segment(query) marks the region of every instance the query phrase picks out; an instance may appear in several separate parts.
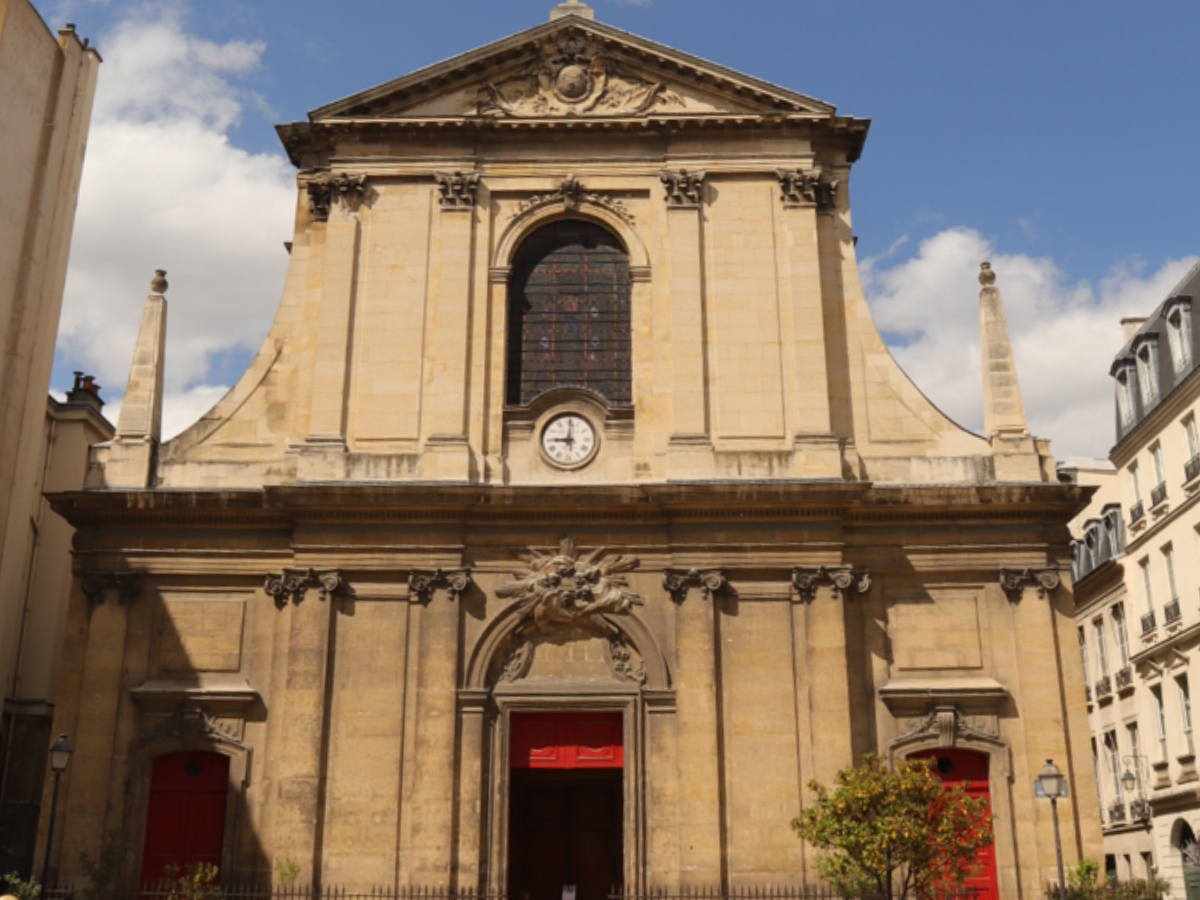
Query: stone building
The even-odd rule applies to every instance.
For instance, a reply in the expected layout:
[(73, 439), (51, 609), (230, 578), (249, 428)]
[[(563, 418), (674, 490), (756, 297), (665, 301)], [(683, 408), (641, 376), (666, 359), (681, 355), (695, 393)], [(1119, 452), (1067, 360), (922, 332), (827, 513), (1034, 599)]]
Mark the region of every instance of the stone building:
[(1034, 797), (1034, 777), (1050, 757), (1068, 774), (1071, 796), (1059, 804), (1067, 862), (1101, 852), (1082, 678), (1074, 636), (1067, 525), (1088, 491), (1057, 482), (1047, 444), (1029, 435), (994, 273), (980, 273), (987, 435), (973, 435), (946, 419), (897, 368), (873, 324), (857, 275), (850, 212), (851, 173), (869, 126), (825, 103), (595, 22), (586, 5), (565, 3), (546, 24), (322, 108), (278, 130), (298, 173), (295, 237), (283, 299), (262, 350), (231, 393), (187, 432), (159, 444), (167, 279), (153, 281), (115, 440), (95, 450), (92, 490), (56, 495), (55, 508), (77, 528), (74, 590), (56, 718), (75, 743), (52, 861), (65, 879), (110, 830), (121, 834), (123, 883), (156, 878), (168, 862), (216, 861), (230, 881), (266, 880), (283, 863), (319, 885), (483, 887), (546, 900), (575, 884), (579, 900), (597, 900), (611, 887), (746, 887), (814, 881), (813, 855), (787, 827), (822, 782), (866, 753), (936, 757), (941, 772), (991, 797), (996, 837), (978, 878), (985, 897), (1038, 897), (1056, 868), (1050, 803)]
[(1191, 304), (1200, 294), (1200, 268), (1196, 266), (1148, 318), (1123, 320), (1126, 342), (1111, 366), (1116, 388), (1117, 440), (1108, 461), (1068, 461), (1059, 470), (1076, 484), (1099, 486), (1089, 505), (1072, 524), (1078, 634), (1088, 683), (1088, 701), (1108, 869), (1120, 878), (1142, 877), (1154, 869), (1171, 883), (1173, 896), (1200, 897), (1200, 802), (1192, 726), (1192, 686), (1200, 684), (1200, 606), (1195, 602), (1200, 586), (1200, 515), (1200, 436), (1195, 419), (1200, 408), (1200, 344), (1192, 329)]
[(44, 506), (40, 491), (81, 489), (89, 445), (110, 435), (94, 394), (86, 390), (61, 405), (48, 397), (67, 261), (100, 56), (68, 26), (54, 35), (27, 0), (0, 0), (0, 579), (0, 848), (0, 872), (26, 870), (32, 858), (40, 788), (48, 749), (57, 662), (66, 610), (69, 578), (58, 578), (69, 567), (70, 529)]

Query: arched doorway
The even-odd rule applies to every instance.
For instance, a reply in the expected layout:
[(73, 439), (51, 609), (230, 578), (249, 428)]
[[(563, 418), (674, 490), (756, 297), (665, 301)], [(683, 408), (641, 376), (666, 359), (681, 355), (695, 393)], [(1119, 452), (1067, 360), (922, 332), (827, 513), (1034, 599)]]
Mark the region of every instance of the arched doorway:
[(197, 862), (220, 866), (224, 842), (224, 830), (229, 777), (229, 758), (218, 753), (184, 752), (161, 756), (153, 760), (141, 878), (142, 885), (156, 884), (168, 876), (171, 867), (176, 867), (181, 874)]
[[(935, 772), (947, 787), (961, 786), (968, 797), (987, 800), (989, 816), (991, 810), (989, 756), (983, 753), (962, 749), (936, 749), (911, 753), (908, 759), (929, 759), (933, 761)], [(977, 891), (977, 900), (998, 900), (999, 895), (994, 843), (979, 851), (977, 859), (978, 873), (966, 883)]]
[(507, 404), (524, 407), (542, 394), (557, 387), (581, 387), (594, 391), (614, 406), (632, 403), (632, 355), (631, 280), (629, 258), (619, 239), (602, 226), (583, 220), (570, 219), (551, 222), (528, 235), (513, 258), (508, 313)]
[(510, 732), (510, 788), (508, 896), (514, 900), (561, 900), (573, 887), (576, 900), (603, 900), (623, 881), (623, 780), (624, 758), (623, 715), (618, 712), (533, 712), (512, 714)]
[(1197, 841), (1194, 831), (1186, 821), (1179, 819), (1173, 828), (1173, 843), (1181, 859), (1186, 900), (1200, 900), (1200, 845)]

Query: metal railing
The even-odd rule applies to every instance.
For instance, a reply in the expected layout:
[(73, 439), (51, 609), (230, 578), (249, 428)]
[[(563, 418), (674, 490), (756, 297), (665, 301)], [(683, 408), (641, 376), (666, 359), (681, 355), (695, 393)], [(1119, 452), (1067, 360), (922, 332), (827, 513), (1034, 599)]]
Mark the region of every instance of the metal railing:
[(1149, 801), (1145, 799), (1139, 799), (1131, 802), (1129, 806), (1130, 815), (1133, 820), (1148, 819), (1151, 813), (1151, 809)]
[(1128, 665), (1115, 672), (1115, 686), (1118, 691), (1131, 686), (1133, 682), (1132, 675), (1132, 669)]
[(1171, 624), (1179, 620), (1181, 616), (1181, 608), (1178, 599), (1173, 599), (1164, 606), (1164, 616), (1165, 624)]
[(1165, 482), (1161, 482), (1152, 489), (1151, 496), (1151, 502), (1152, 508), (1156, 507), (1165, 501), (1167, 496), (1167, 486)]
[(1110, 676), (1105, 676), (1095, 683), (1095, 689), (1097, 700), (1105, 697), (1111, 695), (1112, 691), (1112, 682)]
[[(109, 900), (507, 900), (508, 894), (469, 889), (376, 887), (355, 889), (333, 886), (231, 884), (191, 887), (182, 887), (166, 882), (158, 886), (145, 887), (132, 894), (114, 893)], [(723, 888), (715, 886), (627, 891), (614, 886), (606, 900), (889, 900), (886, 894), (869, 892), (848, 894), (824, 885), (801, 885)], [(960, 885), (920, 894), (922, 900), (979, 900), (980, 889), (974, 886)], [(50, 888), (43, 895), (43, 900), (83, 900), (84, 893), (72, 886)]]
[(1116, 803), (1109, 806), (1108, 811), (1108, 816), (1110, 823), (1117, 824), (1126, 822), (1126, 806), (1122, 803)]
[(1190, 482), (1200, 476), (1200, 453), (1189, 459), (1185, 464), (1185, 482)]
[(1068, 900), (1162, 900), (1166, 895), (1168, 883), (1157, 878), (1124, 882), (1108, 882), (1100, 884), (1082, 886), (1075, 884), (1068, 885), (1064, 893), (1059, 886), (1055, 881), (1047, 884), (1045, 891), (1045, 900), (1062, 900), (1063, 895)]
[(1154, 612), (1151, 611), (1141, 617), (1142, 634), (1145, 635), (1155, 630), (1156, 626), (1156, 620)]
[(1131, 508), (1130, 515), (1130, 520), (1131, 526), (1142, 520), (1145, 516), (1145, 510), (1143, 502), (1140, 501)]

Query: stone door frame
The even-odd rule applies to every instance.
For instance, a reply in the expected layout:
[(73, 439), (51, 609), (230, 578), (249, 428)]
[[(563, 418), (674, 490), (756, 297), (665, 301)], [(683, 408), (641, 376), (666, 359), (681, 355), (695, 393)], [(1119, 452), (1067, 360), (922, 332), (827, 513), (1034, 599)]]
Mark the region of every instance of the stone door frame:
[(538, 712), (621, 712), (623, 719), (624, 763), (622, 772), (624, 801), (623, 824), (623, 868), (626, 890), (642, 890), (646, 866), (645, 749), (644, 703), (638, 685), (601, 685), (563, 681), (537, 688), (500, 685), (492, 694), (492, 708), (485, 721), (488, 762), (484, 795), (488, 810), (484, 818), (488, 892), (503, 893), (507, 890), (508, 870), (511, 767), (510, 752), (511, 718), (513, 713)]

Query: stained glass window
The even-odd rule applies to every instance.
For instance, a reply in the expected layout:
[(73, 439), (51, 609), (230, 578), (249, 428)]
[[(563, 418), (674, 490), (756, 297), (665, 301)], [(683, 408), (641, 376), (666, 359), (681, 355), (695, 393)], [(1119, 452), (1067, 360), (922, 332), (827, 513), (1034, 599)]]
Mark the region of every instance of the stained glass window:
[(507, 402), (511, 405), (527, 405), (546, 390), (573, 385), (593, 390), (615, 406), (631, 404), (631, 286), (628, 257), (619, 240), (607, 230), (590, 222), (566, 219), (542, 227), (529, 236), (519, 250), (513, 264), (509, 292)]

